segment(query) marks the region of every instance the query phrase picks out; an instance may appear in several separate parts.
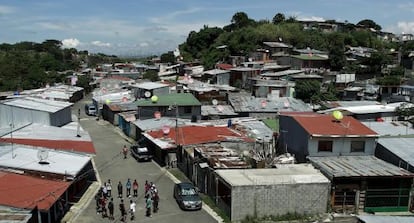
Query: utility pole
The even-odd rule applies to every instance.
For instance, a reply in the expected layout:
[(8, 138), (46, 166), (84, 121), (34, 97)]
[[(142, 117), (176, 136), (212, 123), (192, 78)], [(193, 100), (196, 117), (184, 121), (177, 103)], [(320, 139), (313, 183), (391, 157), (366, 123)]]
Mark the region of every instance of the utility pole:
[(81, 137), (80, 132), (80, 112), (81, 112), (79, 107), (78, 112), (78, 116), (77, 120), (78, 118), (77, 129), (77, 135), (75, 136), (80, 137)]
[(178, 106), (176, 102), (174, 104), (175, 108), (176, 116), (175, 120), (176, 119), (175, 127), (176, 137), (175, 142), (176, 140), (176, 146), (178, 146), (178, 133), (179, 135), (178, 130), (178, 119), (179, 115)]

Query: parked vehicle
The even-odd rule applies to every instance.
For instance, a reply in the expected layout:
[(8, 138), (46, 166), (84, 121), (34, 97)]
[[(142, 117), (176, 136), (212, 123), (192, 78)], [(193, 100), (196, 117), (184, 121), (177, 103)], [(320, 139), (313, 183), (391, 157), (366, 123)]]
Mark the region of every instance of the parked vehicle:
[(188, 182), (185, 182), (181, 183), (175, 184), (173, 194), (176, 201), (182, 210), (200, 210), (202, 207), (202, 201), (199, 195), (198, 190), (192, 183)]
[(93, 104), (86, 104), (85, 107), (85, 111), (86, 115), (95, 116), (97, 115), (97, 110), (95, 105)]
[(130, 148), (131, 155), (136, 159), (139, 161), (150, 161), (152, 158), (153, 157), (151, 153), (148, 149), (147, 147), (141, 147), (138, 145), (132, 145)]

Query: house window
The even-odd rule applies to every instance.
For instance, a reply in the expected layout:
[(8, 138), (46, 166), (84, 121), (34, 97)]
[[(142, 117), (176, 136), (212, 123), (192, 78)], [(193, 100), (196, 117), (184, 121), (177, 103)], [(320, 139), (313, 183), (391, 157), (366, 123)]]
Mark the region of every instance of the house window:
[(333, 145), (333, 141), (321, 140), (322, 141), (318, 141), (318, 152), (332, 152)]
[(365, 141), (352, 141), (351, 144), (351, 152), (364, 152), (365, 150)]
[(184, 109), (184, 113), (189, 114), (187, 113), (192, 113), (192, 107), (190, 106), (185, 106)]

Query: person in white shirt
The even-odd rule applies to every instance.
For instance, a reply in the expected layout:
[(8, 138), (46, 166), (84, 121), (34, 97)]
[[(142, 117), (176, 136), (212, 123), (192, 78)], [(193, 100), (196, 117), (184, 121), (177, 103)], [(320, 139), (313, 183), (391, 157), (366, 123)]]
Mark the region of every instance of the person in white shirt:
[(132, 200), (130, 200), (130, 206), (131, 220), (134, 220), (135, 216), (136, 207), (136, 203)]
[(108, 197), (112, 197), (112, 191), (111, 193), (112, 189), (112, 186), (111, 181), (109, 178), (107, 184), (106, 182), (107, 193)]

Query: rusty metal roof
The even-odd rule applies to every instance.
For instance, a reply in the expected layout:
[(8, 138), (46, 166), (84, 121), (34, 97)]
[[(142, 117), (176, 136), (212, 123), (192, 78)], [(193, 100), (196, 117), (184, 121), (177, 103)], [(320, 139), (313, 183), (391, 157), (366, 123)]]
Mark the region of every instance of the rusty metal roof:
[(203, 158), (207, 159), (208, 164), (211, 168), (218, 169), (228, 169), (226, 168), (233, 169), (238, 168), (242, 169), (247, 168), (251, 168), (251, 165), (245, 161), (241, 158), (239, 152), (232, 149), (226, 148), (219, 145), (207, 145), (201, 146), (194, 147), (194, 153), (199, 155), (195, 155), (195, 157), (202, 156), (198, 158)]
[(414, 173), (410, 173), (410, 172), (400, 168), (373, 156), (331, 156), (327, 157), (307, 157), (315, 167), (319, 169), (330, 179), (342, 177), (414, 177)]

